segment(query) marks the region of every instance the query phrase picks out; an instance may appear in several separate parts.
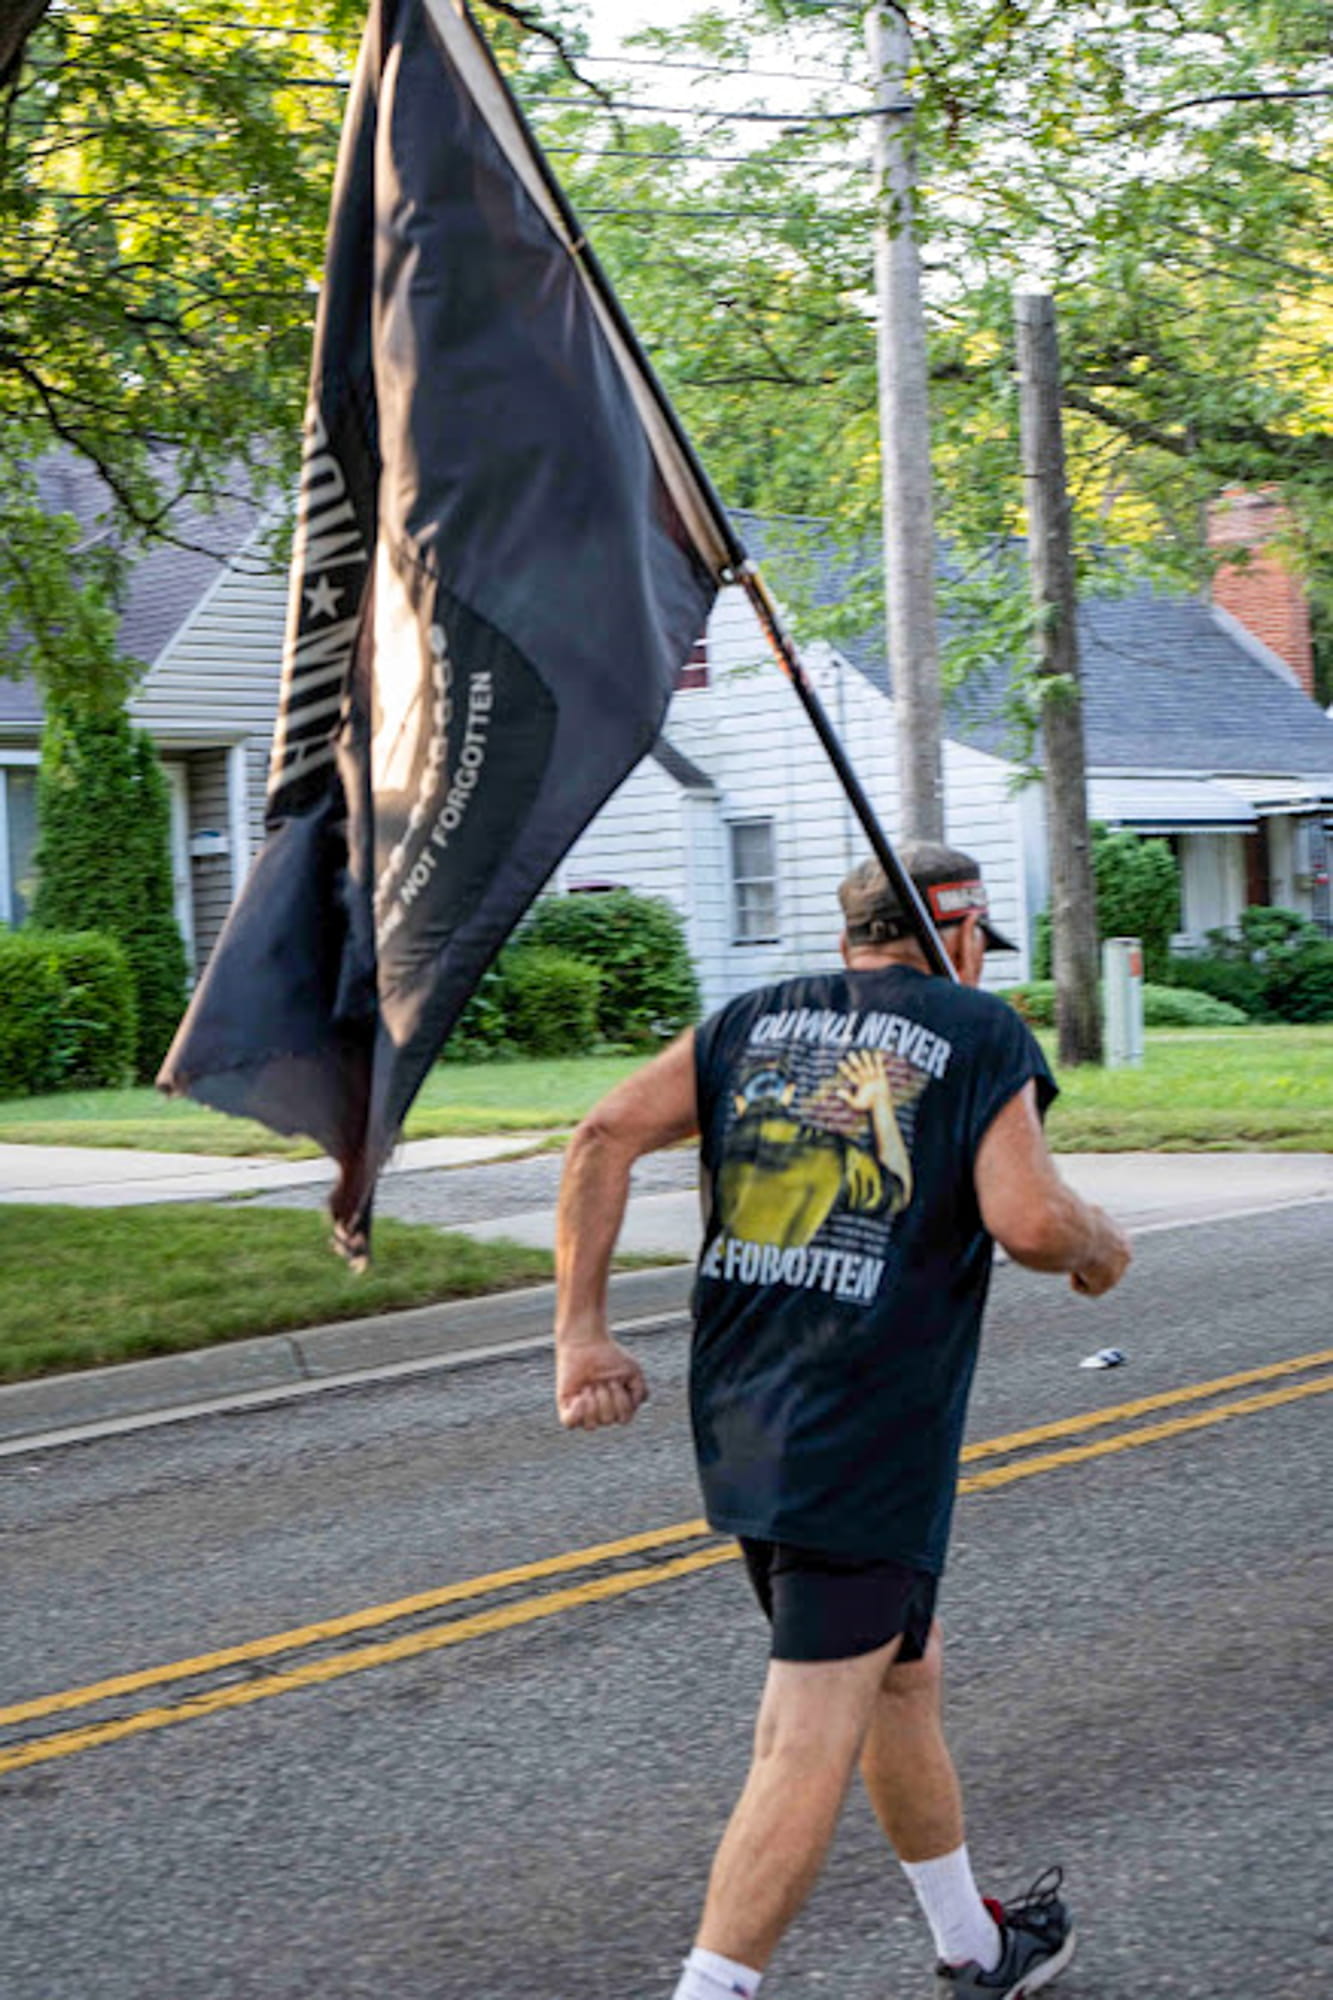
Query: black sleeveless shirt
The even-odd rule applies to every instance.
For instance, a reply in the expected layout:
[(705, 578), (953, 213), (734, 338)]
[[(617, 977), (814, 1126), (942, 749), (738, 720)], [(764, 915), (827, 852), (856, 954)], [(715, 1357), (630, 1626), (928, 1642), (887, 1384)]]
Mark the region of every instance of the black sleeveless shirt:
[(890, 1557), (938, 1573), (947, 1545), (963, 1426), (993, 1256), (972, 1185), (976, 1150), (995, 1116), (1032, 1079), (1043, 1114), (1057, 1090), (1036, 1040), (1007, 1002), (904, 966), (793, 979), (736, 999), (696, 1031), (696, 1058), (707, 1219), (694, 1296), (691, 1410), (708, 1518), (717, 1529), (854, 1557)]

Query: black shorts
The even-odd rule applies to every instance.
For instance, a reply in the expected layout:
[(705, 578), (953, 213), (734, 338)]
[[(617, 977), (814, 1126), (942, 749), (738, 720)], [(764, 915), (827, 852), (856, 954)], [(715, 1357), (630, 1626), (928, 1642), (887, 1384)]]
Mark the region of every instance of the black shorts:
[(773, 1629), (772, 1658), (789, 1662), (828, 1662), (871, 1653), (901, 1634), (902, 1641), (895, 1664), (921, 1660), (931, 1628), (938, 1583), (934, 1575), (890, 1559), (870, 1560), (837, 1557), (780, 1543), (741, 1537), (740, 1545), (753, 1588)]

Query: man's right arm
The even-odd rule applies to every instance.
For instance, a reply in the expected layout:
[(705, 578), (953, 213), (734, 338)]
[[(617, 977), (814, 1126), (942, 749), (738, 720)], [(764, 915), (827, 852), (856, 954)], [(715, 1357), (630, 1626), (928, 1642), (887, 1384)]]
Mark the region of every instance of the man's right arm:
[(1133, 1256), (1127, 1237), (1104, 1210), (1084, 1201), (1061, 1177), (1049, 1152), (1036, 1102), (1035, 1085), (1030, 1081), (995, 1117), (981, 1141), (974, 1168), (974, 1182), (982, 1219), (988, 1231), (1016, 1262), (1034, 1270), (1069, 1274), (1073, 1288), (1094, 1297), (1110, 1290), (1122, 1276)]

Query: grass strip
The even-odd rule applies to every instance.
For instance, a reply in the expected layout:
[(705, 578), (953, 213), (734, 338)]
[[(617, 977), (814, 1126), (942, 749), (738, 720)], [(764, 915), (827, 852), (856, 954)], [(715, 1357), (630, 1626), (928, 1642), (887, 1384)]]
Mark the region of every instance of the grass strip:
[[(1333, 1026), (1165, 1030), (1148, 1033), (1145, 1066), (1136, 1070), (1075, 1069), (1059, 1072), (1062, 1092), (1048, 1124), (1052, 1143), (1059, 1151), (1333, 1150)], [(439, 1065), (429, 1074), (405, 1126), (407, 1139), (567, 1129), (604, 1093), (639, 1065), (635, 1056), (598, 1057)], [(313, 1157), (317, 1150), (304, 1141), (284, 1141), (257, 1124), (236, 1120), (144, 1089), (59, 1095), (0, 1103), (0, 1143), (106, 1146), (229, 1156), (260, 1154)], [(1042, 1041), (1053, 1058), (1053, 1036)]]
[[(260, 1154), (300, 1158), (319, 1157), (319, 1149), (304, 1139), (285, 1139), (252, 1121), (231, 1118), (183, 1100), (167, 1100), (149, 1087), (114, 1091), (74, 1092), (0, 1102), (0, 1143), (113, 1147), (234, 1157)], [(437, 1065), (427, 1077), (406, 1123), (405, 1138), (470, 1137), (517, 1131), (556, 1131), (574, 1124), (597, 1099), (641, 1064), (642, 1057), (596, 1057)]]
[(12, 1205), (0, 1210), (0, 1381), (13, 1382), (67, 1370), (189, 1350), (236, 1339), (480, 1295), (549, 1280), (554, 1266), (549, 1253), (500, 1242), (481, 1243), (425, 1227), (383, 1220), (376, 1225), (377, 1263), (363, 1276), (355, 1276), (330, 1252), (327, 1220), (310, 1212), (261, 1209), (248, 1205), (222, 1208), (173, 1205), (99, 1211), (56, 1206)]
[[(1057, 1072), (1062, 1092), (1048, 1119), (1048, 1135), (1056, 1151), (1333, 1151), (1333, 1026), (1307, 1026), (1204, 1030), (1166, 1030), (1148, 1034), (1144, 1065), (1137, 1069), (1081, 1068)], [(1054, 1066), (1053, 1037), (1040, 1037)]]

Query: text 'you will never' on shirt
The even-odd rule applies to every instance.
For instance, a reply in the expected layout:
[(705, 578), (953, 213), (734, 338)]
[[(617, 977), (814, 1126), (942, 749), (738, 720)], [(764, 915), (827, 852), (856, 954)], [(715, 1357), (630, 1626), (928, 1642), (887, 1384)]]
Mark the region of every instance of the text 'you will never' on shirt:
[(997, 997), (900, 966), (789, 980), (736, 999), (698, 1029), (696, 1047), (707, 1222), (696, 1287), (690, 1401), (709, 1521), (722, 1530), (849, 1556), (890, 1557), (938, 1572), (946, 1550), (964, 1419), (993, 1255), (973, 1191), (975, 1153), (997, 1113), (1032, 1079), (1043, 1111), (1057, 1092), (1040, 1049), (1020, 1017)]

